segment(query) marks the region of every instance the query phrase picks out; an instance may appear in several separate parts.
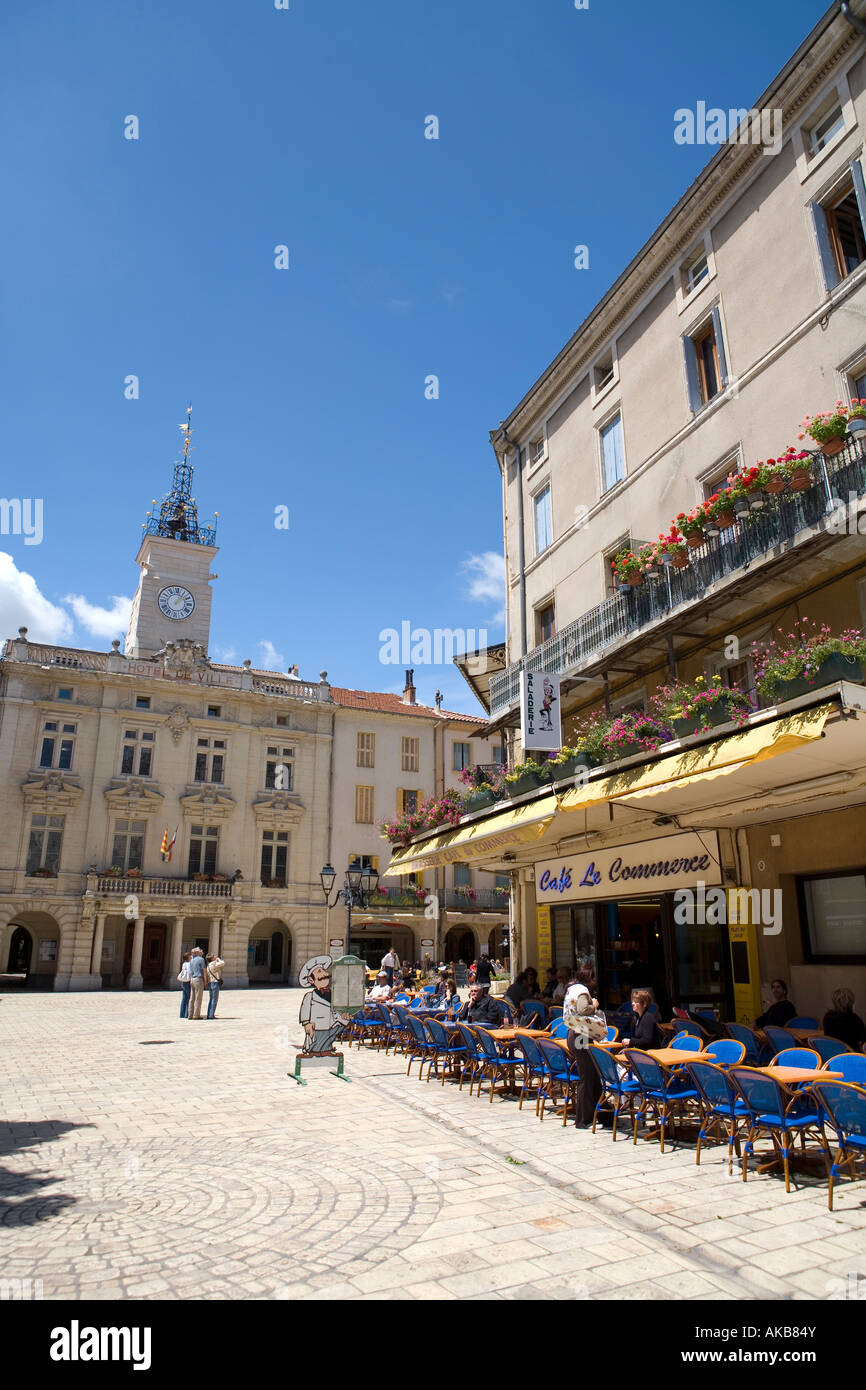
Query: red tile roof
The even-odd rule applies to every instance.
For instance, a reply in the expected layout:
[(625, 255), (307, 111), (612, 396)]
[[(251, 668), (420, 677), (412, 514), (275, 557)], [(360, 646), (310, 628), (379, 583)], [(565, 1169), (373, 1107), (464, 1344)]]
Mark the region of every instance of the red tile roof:
[(359, 691), (332, 686), (330, 692), (334, 702), (342, 707), (386, 713), (433, 719), (445, 719), (459, 721), (474, 725), (482, 725), (485, 721), (484, 716), (455, 712), (422, 705), (405, 703), (400, 695), (386, 692)]

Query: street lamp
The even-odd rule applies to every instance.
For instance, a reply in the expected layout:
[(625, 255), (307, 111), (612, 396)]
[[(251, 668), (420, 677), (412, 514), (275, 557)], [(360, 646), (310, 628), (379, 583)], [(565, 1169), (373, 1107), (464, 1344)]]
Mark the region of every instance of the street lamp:
[(337, 876), (335, 871), (329, 863), (324, 866), (319, 875), (325, 899), (326, 906), (329, 910), (338, 900), (342, 900), (346, 907), (346, 932), (344, 946), (345, 956), (350, 955), (351, 916), (353, 907), (366, 908), (368, 897), (377, 887), (379, 875), (375, 869), (363, 866), (357, 861), (353, 861), (346, 869), (344, 877), (344, 886), (337, 890), (332, 903), (329, 898)]

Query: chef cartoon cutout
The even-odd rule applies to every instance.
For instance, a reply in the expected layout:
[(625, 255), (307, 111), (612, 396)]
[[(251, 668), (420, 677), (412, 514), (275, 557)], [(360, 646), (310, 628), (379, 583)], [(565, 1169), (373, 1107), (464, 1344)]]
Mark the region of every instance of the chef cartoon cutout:
[(313, 986), (300, 1002), (299, 1021), (304, 1028), (306, 1036), (303, 1046), (303, 1054), (313, 1056), (332, 1056), (336, 1054), (333, 1044), (348, 1022), (348, 1017), (336, 1014), (331, 1003), (330, 990), (330, 971), (333, 957), (327, 955), (319, 955), (308, 960), (300, 971), (299, 982), (301, 987)]
[(552, 720), (552, 707), (556, 700), (553, 684), (548, 678), (545, 678), (543, 684), (543, 696), (541, 714), (539, 725), (540, 729), (549, 730), (553, 729)]

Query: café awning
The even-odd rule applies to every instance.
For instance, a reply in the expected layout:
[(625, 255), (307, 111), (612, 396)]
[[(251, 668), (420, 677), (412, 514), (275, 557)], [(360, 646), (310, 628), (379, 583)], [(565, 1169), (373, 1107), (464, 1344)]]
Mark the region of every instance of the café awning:
[(540, 838), (551, 822), (557, 810), (557, 797), (549, 793), (539, 800), (516, 807), (509, 807), (470, 825), (455, 828), (421, 843), (416, 843), (395, 854), (383, 875), (385, 877), (430, 869), (451, 863), (465, 863)]
[(633, 767), (575, 788), (561, 796), (558, 807), (562, 813), (576, 811), (598, 804), (680, 790), (698, 782), (705, 783), (769, 759), (795, 751), (821, 738), (826, 720), (834, 706), (822, 704), (783, 718), (770, 721), (739, 733), (662, 758), (652, 764)]

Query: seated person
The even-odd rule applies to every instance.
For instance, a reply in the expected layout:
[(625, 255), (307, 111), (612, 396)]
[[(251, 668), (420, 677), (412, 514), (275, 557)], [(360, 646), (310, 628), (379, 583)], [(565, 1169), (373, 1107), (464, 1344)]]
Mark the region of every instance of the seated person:
[(790, 1020), (796, 1016), (796, 1007), (788, 1000), (786, 983), (778, 978), (771, 981), (771, 989), (774, 1002), (755, 1020), (754, 1027), (761, 1029), (767, 1024), (773, 1026), (784, 1027)]
[(650, 991), (643, 989), (633, 990), (632, 997), (633, 1019), (627, 1027), (628, 1035), (621, 1040), (637, 1048), (651, 1049), (660, 1047), (659, 1033), (654, 1015), (649, 1012), (649, 1007), (652, 1002)]
[(446, 991), (446, 984), (448, 977), (448, 973), (446, 968), (442, 966), (437, 971), (435, 987), (435, 995), (433, 997), (437, 1000), (444, 998)]
[(457, 1016), (459, 1020), (474, 1024), (479, 1024), (487, 1028), (498, 1028), (501, 1024), (501, 1014), (498, 1004), (483, 987), (476, 983), (470, 987), (468, 1002), (463, 1005)]
[(553, 998), (554, 992), (558, 983), (558, 973), (555, 967), (549, 967), (546, 973), (547, 977), (542, 990), (542, 996), (544, 1000), (549, 1002)]
[(529, 986), (526, 971), (520, 973), (505, 992), (505, 996), (514, 1006), (515, 1010), (519, 1011), (524, 1001), (529, 998), (534, 997), (534, 992)]
[(855, 996), (849, 988), (843, 986), (832, 993), (832, 1009), (824, 1015), (822, 1030), (826, 1036), (846, 1043), (856, 1051), (860, 1051), (866, 1041), (866, 1026), (861, 1017), (853, 1011)]
[(455, 981), (450, 976), (445, 983), (445, 991), (440, 1001), (440, 1007), (446, 1009), (446, 1015), (450, 1018), (455, 1018), (462, 1005)]
[(390, 999), (392, 994), (392, 988), (388, 985), (387, 976), (384, 970), (378, 973), (376, 982), (366, 995), (366, 1002), (381, 1002)]
[(557, 976), (557, 982), (552, 997), (553, 1004), (562, 1004), (569, 985), (569, 971), (563, 968), (558, 971)]

